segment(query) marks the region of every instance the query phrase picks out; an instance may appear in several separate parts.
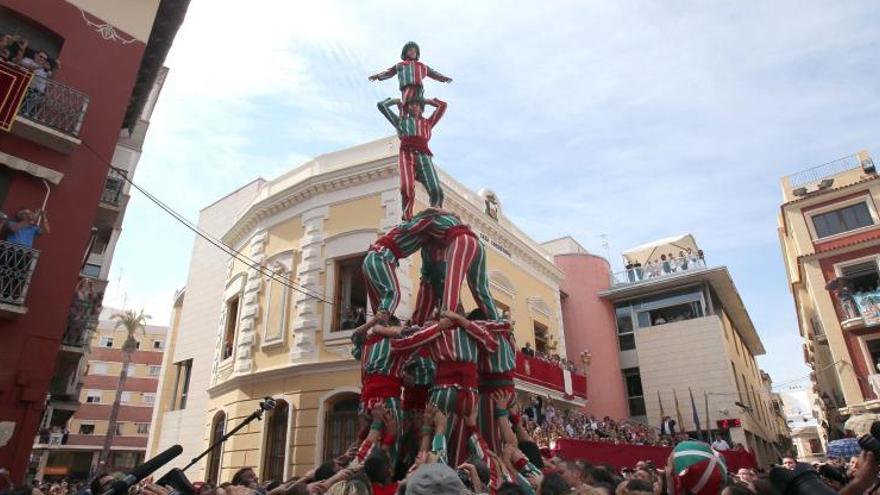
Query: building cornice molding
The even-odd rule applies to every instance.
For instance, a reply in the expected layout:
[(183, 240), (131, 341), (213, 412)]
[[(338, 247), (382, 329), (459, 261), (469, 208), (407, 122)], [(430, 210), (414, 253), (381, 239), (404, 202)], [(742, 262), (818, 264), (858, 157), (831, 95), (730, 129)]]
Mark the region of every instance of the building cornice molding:
[(393, 176), (396, 171), (396, 157), (387, 157), (362, 164), (311, 176), (272, 195), (259, 200), (249, 206), (222, 237), (224, 244), (235, 246), (257, 229), (260, 222), (265, 219), (323, 193), (349, 188), (357, 185), (378, 181)]
[(229, 379), (208, 388), (207, 392), (210, 399), (242, 387), (252, 384), (274, 379), (289, 377), (293, 375), (299, 376), (317, 374), (330, 373), (342, 371), (358, 371), (359, 363), (353, 359), (340, 360), (299, 364), (290, 364), (256, 371), (246, 374), (233, 375)]
[[(359, 185), (380, 181), (397, 175), (396, 156), (392, 156), (311, 176), (276, 193), (258, 200), (249, 206), (222, 237), (222, 241), (229, 246), (238, 246), (261, 227), (261, 222), (323, 193), (347, 189)], [(469, 192), (446, 173), (441, 171), (441, 182), (446, 194), (446, 207), (459, 213), (463, 221), (474, 229), (502, 242), (514, 260), (525, 261), (525, 267), (549, 285), (558, 287), (563, 277), (562, 271), (558, 269), (538, 243), (528, 237), (514, 225), (501, 216), (502, 222), (492, 220), (468, 198)]]

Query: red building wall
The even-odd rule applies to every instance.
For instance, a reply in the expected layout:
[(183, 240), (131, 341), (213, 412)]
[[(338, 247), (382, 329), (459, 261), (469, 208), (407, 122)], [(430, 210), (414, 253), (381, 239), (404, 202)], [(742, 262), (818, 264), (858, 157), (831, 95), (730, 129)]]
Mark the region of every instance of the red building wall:
[[(868, 382), (868, 377), (873, 371), (869, 370), (859, 342), (859, 336), (876, 334), (880, 332), (880, 328), (875, 327), (856, 329), (843, 329), (843, 334), (854, 370), (859, 379), (859, 385), (863, 395), (867, 399), (876, 398)], [(838, 255), (821, 260), (820, 265), (826, 282), (835, 279), (837, 276), (834, 269), (834, 265), (851, 260), (880, 254), (880, 247), (875, 246)], [(868, 240), (865, 236), (878, 233), (875, 229), (839, 239), (838, 242), (845, 242), (852, 244)], [(839, 307), (835, 304), (838, 320), (842, 319)], [(817, 251), (819, 246), (817, 243)]]
[[(81, 265), (112, 154), (145, 48), (144, 44), (137, 41), (125, 45), (113, 40), (106, 40), (85, 22), (78, 8), (64, 1), (2, 0), (0, 4), (34, 21), (65, 39), (58, 57), (64, 62), (53, 78), (90, 96), (90, 101), (80, 134), (83, 143), (70, 154), (63, 154), (7, 133), (0, 132), (0, 150), (63, 173), (65, 178), (53, 188), (47, 207), (53, 233), (37, 239), (35, 246), (41, 253), (26, 301), (28, 313), (16, 319), (0, 319), (0, 422), (14, 422), (15, 428), (13, 438), (0, 449), (0, 466), (9, 467), (14, 479), (21, 479), (28, 463), (28, 454), (42, 414), (53, 369)], [(42, 181), (23, 173), (13, 172), (9, 193), (1, 208), (8, 213), (23, 207), (40, 207), (46, 193)]]
[(629, 415), (619, 357), (616, 326), (613, 306), (597, 295), (610, 287), (609, 263), (601, 257), (587, 254), (567, 254), (555, 256), (555, 265), (565, 273), (560, 287), (568, 296), (562, 300), (562, 309), (565, 332), (567, 358), (580, 365), (582, 351), (588, 349), (593, 356), (587, 379), (592, 386), (588, 387), (587, 411), (600, 417), (624, 418)]

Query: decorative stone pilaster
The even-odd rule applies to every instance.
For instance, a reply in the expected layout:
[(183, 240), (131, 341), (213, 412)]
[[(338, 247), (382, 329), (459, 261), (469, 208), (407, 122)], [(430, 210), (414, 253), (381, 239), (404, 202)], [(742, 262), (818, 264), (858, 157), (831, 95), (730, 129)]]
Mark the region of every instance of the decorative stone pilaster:
[[(304, 291), (323, 297), (325, 293), (321, 278), (324, 262), (323, 255), (324, 233), (324, 222), (329, 216), (329, 207), (324, 206), (304, 212), (301, 217), (304, 230), (304, 234), (300, 245), (301, 255), (301, 260), (297, 269), (298, 284)], [(316, 333), (319, 327), (321, 310), (320, 301), (315, 298), (298, 291), (294, 295), (294, 304), (295, 310), (290, 361), (295, 364), (311, 362), (317, 358), (316, 347)]]
[[(263, 276), (259, 269), (253, 268), (248, 268), (247, 277), (241, 298), (235, 357), (235, 365), (234, 374), (245, 374), (251, 372), (253, 368), (253, 350), (256, 343), (257, 323), (260, 314), (259, 301), (259, 296), (263, 286)], [(265, 258), (265, 247), (267, 235), (266, 230), (258, 230), (251, 239), (249, 257), (255, 264), (262, 264)]]
[[(413, 289), (412, 280), (410, 276), (412, 264), (412, 257), (401, 260), (396, 270), (400, 289), (400, 300), (396, 313), (402, 320), (411, 316), (413, 308)], [(401, 222), (402, 207), (400, 193), (398, 190), (385, 191), (381, 195), (381, 203), (384, 210), (384, 215), (380, 222), (380, 228), (384, 233), (397, 225)]]

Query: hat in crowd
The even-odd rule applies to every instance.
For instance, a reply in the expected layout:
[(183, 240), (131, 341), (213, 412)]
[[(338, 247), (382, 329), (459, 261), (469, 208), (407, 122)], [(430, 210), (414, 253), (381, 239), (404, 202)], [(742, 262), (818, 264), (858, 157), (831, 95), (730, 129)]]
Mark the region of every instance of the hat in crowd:
[(430, 463), (419, 467), (408, 479), (406, 485), (406, 495), (460, 495), (465, 488), (454, 470), (445, 464), (441, 463)]
[(696, 495), (718, 493), (723, 485), (727, 480), (727, 470), (724, 460), (712, 450), (707, 443), (696, 441), (685, 441), (678, 444), (673, 450), (674, 467), (676, 478), (676, 483), (682, 490), (686, 490)]

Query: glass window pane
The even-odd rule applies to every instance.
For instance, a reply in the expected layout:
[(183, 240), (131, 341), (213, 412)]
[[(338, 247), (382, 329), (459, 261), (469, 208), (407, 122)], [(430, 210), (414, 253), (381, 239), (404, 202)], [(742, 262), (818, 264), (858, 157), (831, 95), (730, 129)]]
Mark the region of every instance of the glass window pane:
[(639, 416), (646, 415), (646, 409), (644, 399), (641, 397), (629, 398), (629, 407), (631, 416)]
[(618, 335), (619, 345), (619, 349), (622, 351), (631, 350), (636, 348), (633, 332), (628, 334)]
[(817, 236), (821, 238), (868, 226), (875, 224), (865, 201), (857, 204), (813, 216), (812, 219)]

